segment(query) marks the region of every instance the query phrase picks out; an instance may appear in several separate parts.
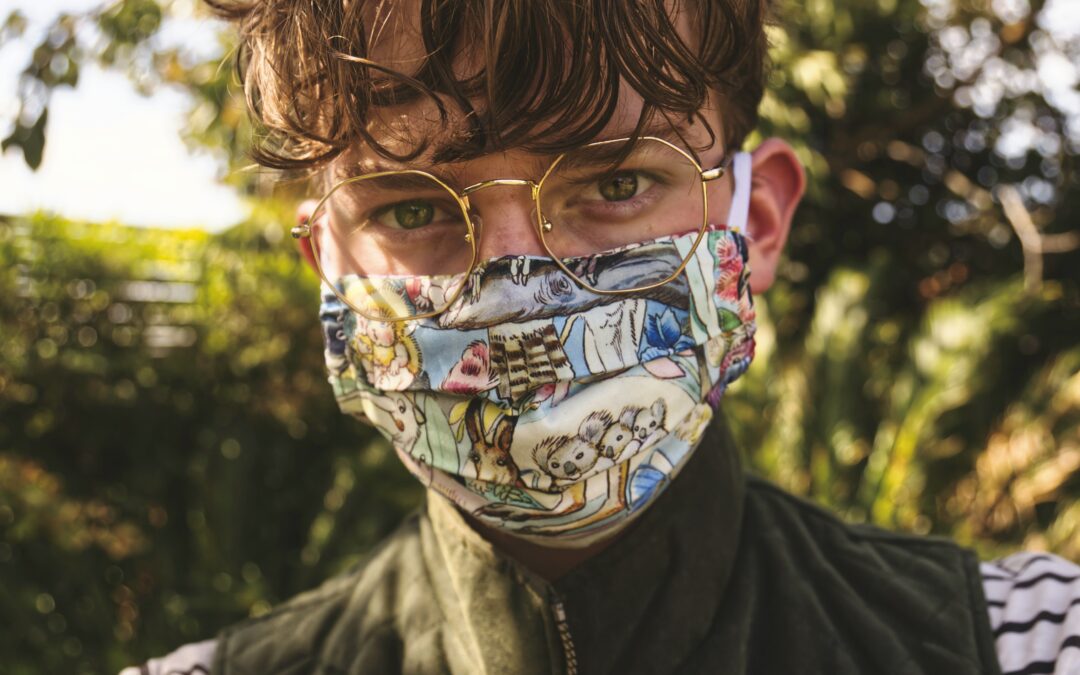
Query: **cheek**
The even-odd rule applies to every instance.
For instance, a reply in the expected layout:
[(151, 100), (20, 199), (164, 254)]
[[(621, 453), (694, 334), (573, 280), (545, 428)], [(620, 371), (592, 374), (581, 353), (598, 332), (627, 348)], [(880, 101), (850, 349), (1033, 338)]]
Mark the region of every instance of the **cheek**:
[(325, 206), (311, 227), (312, 231), (311, 242), (313, 256), (318, 258), (318, 264), (325, 276), (333, 282), (344, 276), (347, 272), (339, 254), (341, 247), (337, 240), (337, 236), (330, 224), (330, 214)]
[(723, 225), (728, 224), (732, 195), (732, 179), (727, 177), (706, 184), (707, 204), (707, 220), (708, 224)]

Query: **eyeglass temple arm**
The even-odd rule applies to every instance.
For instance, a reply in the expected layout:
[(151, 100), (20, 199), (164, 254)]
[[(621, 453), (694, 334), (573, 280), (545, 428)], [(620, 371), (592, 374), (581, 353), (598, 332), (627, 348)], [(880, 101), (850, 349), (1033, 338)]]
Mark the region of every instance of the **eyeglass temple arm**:
[(702, 181), (706, 182), (718, 179), (725, 175), (727, 170), (733, 162), (734, 154), (727, 155), (716, 167), (701, 172)]

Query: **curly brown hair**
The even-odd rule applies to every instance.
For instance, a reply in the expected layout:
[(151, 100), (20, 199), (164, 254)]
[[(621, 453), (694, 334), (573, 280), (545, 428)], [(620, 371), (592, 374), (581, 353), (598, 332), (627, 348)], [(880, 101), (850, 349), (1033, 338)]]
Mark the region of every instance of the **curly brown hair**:
[[(623, 84), (644, 98), (637, 130), (658, 115), (672, 124), (699, 118), (711, 90), (718, 94), (724, 114), (725, 146), (738, 147), (756, 124), (767, 66), (767, 0), (417, 0), (414, 30), (420, 52), (410, 73), (393, 69), (371, 57), (399, 0), (205, 0), (219, 15), (237, 23), (240, 41), (235, 64), (255, 123), (261, 128), (250, 154), (257, 163), (277, 169), (314, 171), (359, 141), (365, 143), (382, 156), (405, 162), (430, 149), (432, 161), (453, 161), (515, 147), (541, 153), (557, 153), (593, 140), (613, 117)], [(465, 121), (464, 128), (437, 143), (424, 137), (398, 153), (377, 139), (379, 110), (423, 99), (431, 100), (445, 128), (451, 109)], [(675, 23), (683, 11), (695, 34), (689, 40), (680, 35)], [(475, 62), (472, 72), (461, 72), (463, 55)], [(711, 142), (717, 135), (705, 122)]]

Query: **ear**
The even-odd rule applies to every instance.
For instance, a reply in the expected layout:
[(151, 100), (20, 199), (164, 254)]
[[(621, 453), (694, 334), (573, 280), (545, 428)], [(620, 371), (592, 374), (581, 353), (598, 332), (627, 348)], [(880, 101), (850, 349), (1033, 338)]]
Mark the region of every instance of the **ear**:
[(481, 443), (484, 440), (482, 430), (481, 422), (482, 414), (481, 401), (475, 400), (470, 402), (464, 420), (467, 432), (473, 444)]
[(806, 179), (803, 168), (790, 145), (778, 138), (769, 138), (762, 142), (752, 153), (752, 187), (748, 216), (750, 285), (752, 293), (759, 294), (768, 289), (773, 283), (777, 266), (789, 233), (794, 212), (805, 190)]
[[(302, 256), (312, 270), (318, 275), (318, 269), (311, 243), (311, 237), (303, 237), (295, 240), (298, 248)], [(304, 200), (297, 208), (296, 218), (298, 225), (303, 225), (308, 223), (312, 215), (317, 204), (317, 200)]]
[(584, 419), (579, 428), (579, 437), (588, 442), (594, 444), (599, 443), (607, 426), (611, 420), (610, 414), (605, 411), (600, 411), (592, 413)]
[(382, 412), (385, 416), (392, 417), (397, 413), (397, 407), (396, 402), (392, 398), (388, 396), (373, 395), (369, 397), (365, 397), (365, 400), (369, 402), (374, 409)]
[(663, 398), (659, 398), (651, 405), (651, 410), (654, 416), (658, 418), (664, 418), (666, 414), (666, 403)]
[(413, 408), (416, 422), (420, 425), (424, 424), (426, 421), (426, 417), (421, 409), (419, 397), (413, 403)]
[(512, 442), (512, 438), (514, 429), (514, 425), (509, 417), (503, 417), (497, 424), (495, 432), (495, 446), (509, 453)]

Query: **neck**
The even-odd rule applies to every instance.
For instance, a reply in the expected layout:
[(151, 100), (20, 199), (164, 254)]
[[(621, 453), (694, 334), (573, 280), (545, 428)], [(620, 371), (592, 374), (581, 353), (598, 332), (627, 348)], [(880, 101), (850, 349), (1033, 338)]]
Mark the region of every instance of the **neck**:
[(609, 547), (621, 538), (633, 525), (617, 529), (615, 533), (608, 537), (579, 548), (566, 548), (545, 546), (486, 525), (472, 516), (463, 512), (466, 520), (472, 528), (499, 550), (544, 579), (551, 582), (556, 580)]

